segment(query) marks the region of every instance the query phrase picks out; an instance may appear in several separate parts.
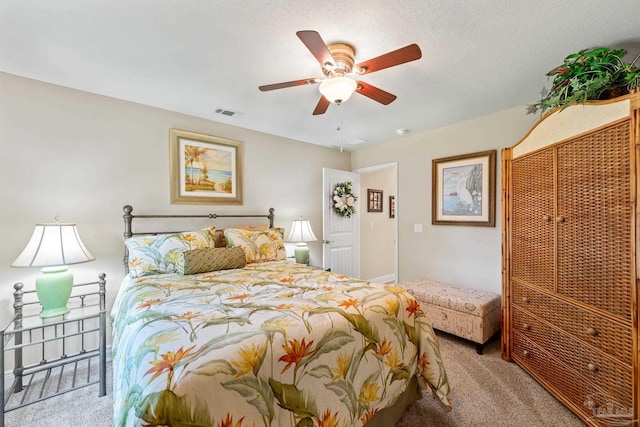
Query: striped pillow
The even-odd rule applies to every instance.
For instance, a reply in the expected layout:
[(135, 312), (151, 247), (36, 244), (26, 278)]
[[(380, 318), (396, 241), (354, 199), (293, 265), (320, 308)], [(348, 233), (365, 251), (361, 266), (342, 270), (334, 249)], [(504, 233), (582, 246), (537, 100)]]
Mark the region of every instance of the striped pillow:
[(243, 268), (246, 264), (246, 257), (244, 251), (240, 248), (204, 248), (200, 249), (189, 250), (181, 253), (176, 266), (176, 271), (180, 274), (186, 275), (210, 272), (220, 270)]

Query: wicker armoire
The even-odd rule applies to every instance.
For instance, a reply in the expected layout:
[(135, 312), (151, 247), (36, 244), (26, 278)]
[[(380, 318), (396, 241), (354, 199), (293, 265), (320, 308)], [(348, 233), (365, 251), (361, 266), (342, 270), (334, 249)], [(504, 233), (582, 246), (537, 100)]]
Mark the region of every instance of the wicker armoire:
[(625, 419), (634, 427), (640, 427), (640, 387), (638, 309), (640, 304), (638, 279), (640, 223), (638, 166), (640, 162), (640, 91), (612, 100), (578, 104), (546, 114), (516, 146), (502, 150), (503, 264), (503, 321), (502, 358), (518, 364), (589, 425), (596, 426), (622, 425)]

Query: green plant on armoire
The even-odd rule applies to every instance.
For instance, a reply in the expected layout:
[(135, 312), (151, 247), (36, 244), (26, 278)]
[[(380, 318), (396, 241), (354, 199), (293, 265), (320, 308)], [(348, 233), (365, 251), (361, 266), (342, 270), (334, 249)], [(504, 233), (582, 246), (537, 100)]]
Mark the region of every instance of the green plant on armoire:
[(565, 106), (573, 102), (582, 102), (590, 100), (608, 99), (627, 94), (631, 90), (640, 86), (640, 70), (634, 65), (640, 56), (636, 56), (631, 63), (622, 60), (628, 52), (624, 49), (601, 48), (586, 49), (570, 55), (565, 58), (563, 64), (548, 72), (547, 76), (554, 77), (553, 84), (550, 90), (538, 101), (529, 105), (526, 111), (530, 114), (539, 111), (543, 113), (548, 110)]

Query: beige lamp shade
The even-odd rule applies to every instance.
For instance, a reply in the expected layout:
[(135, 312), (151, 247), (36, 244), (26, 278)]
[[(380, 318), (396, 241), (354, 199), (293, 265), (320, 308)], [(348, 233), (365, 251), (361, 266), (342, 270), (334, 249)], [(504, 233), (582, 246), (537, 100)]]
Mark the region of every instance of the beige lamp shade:
[(287, 238), (287, 242), (306, 242), (317, 241), (317, 239), (313, 232), (308, 220), (304, 220), (294, 220), (289, 234)]
[(30, 240), (23, 251), (11, 265), (14, 267), (43, 267), (74, 264), (91, 261), (95, 259), (87, 249), (80, 238), (75, 224), (65, 223), (50, 223), (48, 224), (36, 224), (34, 231)]

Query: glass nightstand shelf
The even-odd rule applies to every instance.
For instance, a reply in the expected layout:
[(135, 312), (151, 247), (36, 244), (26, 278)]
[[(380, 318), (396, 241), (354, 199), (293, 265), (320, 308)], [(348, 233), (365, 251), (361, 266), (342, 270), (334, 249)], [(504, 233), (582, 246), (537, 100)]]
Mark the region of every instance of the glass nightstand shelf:
[[(0, 375), (0, 394), (3, 404), (3, 409), (0, 413), (0, 426), (4, 426), (4, 413), (74, 390), (99, 383), (99, 396), (106, 395), (106, 316), (105, 303), (106, 285), (105, 274), (101, 273), (98, 280), (94, 282), (75, 284), (68, 305), (70, 312), (62, 316), (40, 319), (39, 314), (40, 307), (34, 290), (24, 291), (22, 283), (15, 283), (14, 288), (14, 315), (7, 326), (0, 332), (0, 364), (3, 373), (8, 369), (13, 369), (13, 381), (7, 388), (4, 375)], [(96, 364), (98, 369), (97, 375), (95, 369)]]

